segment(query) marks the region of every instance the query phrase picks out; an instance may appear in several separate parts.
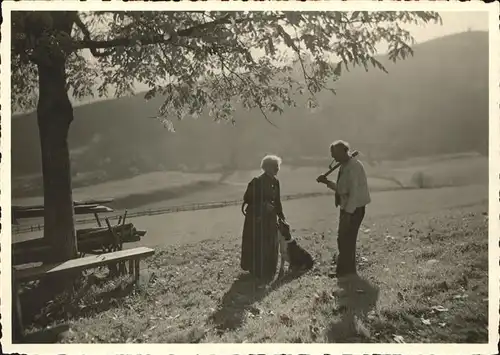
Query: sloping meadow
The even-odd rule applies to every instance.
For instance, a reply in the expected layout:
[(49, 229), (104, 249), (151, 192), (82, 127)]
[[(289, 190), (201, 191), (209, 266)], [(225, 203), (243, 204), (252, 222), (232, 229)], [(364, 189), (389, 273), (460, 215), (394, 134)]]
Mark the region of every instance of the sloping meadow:
[[(287, 275), (266, 287), (260, 287), (239, 268), (240, 241), (238, 236), (207, 240), (194, 244), (173, 246), (160, 249), (147, 261), (138, 286), (125, 294), (129, 280), (116, 280), (99, 287), (91, 287), (72, 304), (81, 304), (65, 315), (38, 317), (46, 320), (45, 326), (65, 320), (70, 321), (70, 330), (63, 335), (62, 342), (117, 342), (191, 343), (200, 342), (426, 342), (487, 342), (488, 316), (488, 260), (487, 203), (473, 206), (444, 210), (438, 213), (426, 213), (373, 219), (368, 216), (361, 227), (358, 248), (359, 276), (338, 280), (333, 276), (336, 241), (335, 232), (320, 233), (311, 229), (293, 233), (299, 243), (312, 253), (316, 261), (314, 269), (303, 275)], [(103, 308), (101, 294), (115, 293)]]

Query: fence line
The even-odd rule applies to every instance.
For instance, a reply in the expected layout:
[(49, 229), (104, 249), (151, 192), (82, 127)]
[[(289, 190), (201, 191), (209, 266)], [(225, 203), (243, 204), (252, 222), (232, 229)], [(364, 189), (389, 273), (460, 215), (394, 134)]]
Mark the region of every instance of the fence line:
[[(237, 200), (221, 201), (217, 202), (195, 203), (177, 206), (168, 207), (144, 210), (145, 211), (129, 212), (127, 214), (127, 218), (130, 218), (146, 216), (151, 216), (163, 214), (191, 211), (220, 208), (241, 204), (243, 200), (239, 199)], [(328, 195), (332, 193), (328, 192), (313, 192), (311, 193), (300, 193), (285, 195), (280, 198), (284, 201), (310, 197)], [(37, 224), (23, 227), (13, 226), (12, 231), (17, 234), (32, 232), (36, 230), (42, 230), (44, 226), (43, 224)], [(76, 220), (74, 225), (85, 224), (95, 221), (95, 218), (87, 218)], [(122, 213), (107, 216), (109, 220), (118, 220)]]

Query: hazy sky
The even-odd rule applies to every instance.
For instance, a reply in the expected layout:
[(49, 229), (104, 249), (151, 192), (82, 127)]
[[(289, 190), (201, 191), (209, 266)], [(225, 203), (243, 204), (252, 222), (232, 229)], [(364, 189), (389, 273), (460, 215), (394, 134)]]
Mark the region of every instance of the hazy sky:
[(488, 14), (484, 12), (440, 12), (443, 21), (442, 25), (436, 24), (427, 24), (426, 26), (406, 25), (404, 27), (411, 31), (412, 34), (416, 41), (420, 43), (431, 39), (447, 35), (466, 31), (470, 28), (472, 30), (479, 30), (488, 31)]

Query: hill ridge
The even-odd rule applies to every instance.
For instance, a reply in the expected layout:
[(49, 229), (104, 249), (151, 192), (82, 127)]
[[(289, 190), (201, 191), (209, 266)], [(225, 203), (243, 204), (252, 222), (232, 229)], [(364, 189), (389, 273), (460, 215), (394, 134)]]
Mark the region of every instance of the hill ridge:
[[(469, 31), (434, 39), (414, 45), (414, 56), (394, 64), (384, 57), (379, 58), (387, 67), (389, 75), (372, 68), (368, 73), (359, 67), (345, 73), (336, 84), (337, 95), (319, 94), (320, 108), (312, 114), (302, 106), (286, 109), (283, 115), (270, 115), (271, 119), (281, 128), (275, 130), (255, 112), (242, 111), (236, 112), (236, 126), (214, 124), (209, 117), (176, 121), (177, 134), (170, 133), (157, 121), (147, 118), (155, 115), (162, 99), (157, 97), (147, 102), (142, 97), (144, 92), (128, 97), (98, 101), (74, 107), (75, 119), (71, 127), (69, 141), (72, 154), (72, 172), (75, 177), (92, 174), (102, 179), (115, 179), (155, 170), (201, 170), (255, 167), (262, 154), (272, 152), (284, 156), (287, 162), (292, 164), (306, 157), (323, 157), (327, 146), (333, 139), (344, 138), (374, 159), (393, 159), (424, 155), (456, 153), (473, 150), (487, 155), (488, 118), (488, 33), (483, 31)], [(38, 132), (35, 113), (14, 116), (12, 120), (12, 173), (14, 178), (38, 174), (41, 170)]]

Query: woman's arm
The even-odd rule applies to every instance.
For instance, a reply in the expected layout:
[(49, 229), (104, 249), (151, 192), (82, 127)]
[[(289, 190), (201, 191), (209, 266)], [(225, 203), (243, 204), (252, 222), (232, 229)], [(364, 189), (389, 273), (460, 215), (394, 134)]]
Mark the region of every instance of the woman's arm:
[(252, 202), (254, 202), (256, 197), (255, 195), (256, 191), (257, 179), (253, 178), (248, 184), (245, 192), (243, 198), (243, 202), (241, 206), (241, 210), (244, 215), (246, 215), (246, 210), (245, 206), (252, 205), (256, 205)]
[(243, 202), (247, 204), (251, 204), (254, 201), (255, 197), (255, 192), (256, 178), (253, 178), (248, 184), (244, 195), (243, 196)]
[(280, 184), (278, 180), (277, 181), (277, 191), (276, 206), (276, 210), (277, 214), (280, 219), (285, 220), (285, 215), (284, 215), (281, 201), (281, 197)]

